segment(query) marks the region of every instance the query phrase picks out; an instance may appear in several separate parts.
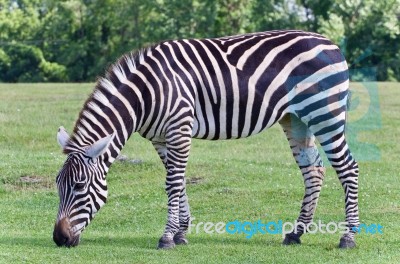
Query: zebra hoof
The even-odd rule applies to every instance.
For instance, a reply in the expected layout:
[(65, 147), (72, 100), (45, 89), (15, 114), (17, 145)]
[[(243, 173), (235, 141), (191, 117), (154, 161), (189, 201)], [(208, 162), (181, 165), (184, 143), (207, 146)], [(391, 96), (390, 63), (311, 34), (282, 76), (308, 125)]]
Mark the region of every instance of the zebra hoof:
[(188, 243), (188, 241), (186, 237), (185, 238), (185, 234), (181, 233), (178, 232), (174, 237), (173, 240), (176, 245), (187, 245)]
[(287, 234), (286, 233), (285, 238), (282, 243), (284, 244), (282, 245), (290, 245), (297, 244), (301, 244), (300, 238), (301, 237), (293, 233), (289, 233), (291, 234)]
[(163, 237), (160, 238), (157, 249), (171, 249), (175, 247), (175, 244), (173, 239), (167, 238), (163, 236)]
[(354, 239), (345, 236), (340, 239), (339, 248), (344, 249), (350, 249), (356, 247), (356, 243), (355, 243)]

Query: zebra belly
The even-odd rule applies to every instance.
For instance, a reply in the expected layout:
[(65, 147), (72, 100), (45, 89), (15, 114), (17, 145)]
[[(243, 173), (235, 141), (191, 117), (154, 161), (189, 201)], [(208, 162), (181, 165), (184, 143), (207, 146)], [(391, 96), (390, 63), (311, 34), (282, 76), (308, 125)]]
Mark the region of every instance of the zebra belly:
[[(197, 139), (218, 140), (222, 140), (243, 138), (251, 136), (259, 133), (275, 124), (285, 113), (283, 112), (275, 121), (271, 122), (271, 116), (260, 115), (259, 109), (253, 111), (252, 110), (253, 114), (249, 114), (239, 113), (242, 117), (238, 119), (238, 123), (234, 123), (231, 119), (229, 121), (225, 119), (220, 119), (219, 116), (215, 115), (211, 118), (203, 118), (202, 114), (195, 110), (192, 132), (192, 137)], [(242, 121), (246, 119), (253, 119), (253, 122), (249, 122), (251, 129), (246, 129), (245, 124), (247, 123)], [(277, 110), (273, 110), (273, 116), (278, 116)], [(257, 123), (262, 124), (257, 127)]]

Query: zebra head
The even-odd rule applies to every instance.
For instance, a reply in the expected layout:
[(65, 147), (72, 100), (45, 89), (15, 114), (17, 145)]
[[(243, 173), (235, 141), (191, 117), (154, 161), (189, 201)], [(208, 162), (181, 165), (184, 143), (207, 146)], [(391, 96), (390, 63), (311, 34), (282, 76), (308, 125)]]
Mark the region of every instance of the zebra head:
[(106, 202), (107, 192), (106, 178), (105, 177), (107, 168), (103, 164), (102, 155), (108, 148), (114, 136), (110, 135), (99, 140), (89, 146), (83, 148), (75, 147), (71, 149), (68, 143), (70, 139), (68, 134), (63, 127), (60, 127), (57, 136), (58, 142), (67, 154), (67, 159), (59, 173), (56, 180), (60, 201), (58, 213), (53, 234), (53, 240), (59, 246), (75, 246), (79, 243), (80, 235), (84, 228), (88, 225), (95, 214)]

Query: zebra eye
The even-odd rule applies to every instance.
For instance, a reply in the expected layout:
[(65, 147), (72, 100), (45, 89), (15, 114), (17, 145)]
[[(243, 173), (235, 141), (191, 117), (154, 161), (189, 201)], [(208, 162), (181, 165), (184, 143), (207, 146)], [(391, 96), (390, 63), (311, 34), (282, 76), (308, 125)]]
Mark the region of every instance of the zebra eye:
[(77, 191), (82, 191), (85, 187), (86, 183), (85, 185), (85, 182), (76, 182), (74, 185), (74, 190)]

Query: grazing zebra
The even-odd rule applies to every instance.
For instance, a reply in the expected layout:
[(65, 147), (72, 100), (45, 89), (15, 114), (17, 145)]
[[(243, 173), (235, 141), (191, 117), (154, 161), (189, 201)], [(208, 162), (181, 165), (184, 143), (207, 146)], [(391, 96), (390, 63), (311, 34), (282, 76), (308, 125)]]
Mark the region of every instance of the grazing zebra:
[[(346, 220), (349, 230), (340, 239), (339, 248), (355, 247), (353, 227), (359, 226), (358, 209), (358, 166), (351, 154), (345, 139), (345, 125), (349, 80), (347, 64), (337, 46), (319, 34), (290, 30), (257, 33), (210, 39), (190, 39), (165, 41), (137, 53), (126, 54), (110, 67), (105, 77), (99, 79), (93, 92), (83, 106), (71, 136), (61, 126), (56, 137), (68, 158), (56, 179), (60, 200), (59, 209), (53, 235), (56, 245), (74, 246), (79, 243), (80, 234), (101, 207), (105, 204), (107, 196), (106, 173), (132, 133), (137, 132), (152, 142), (166, 169), (166, 190), (168, 197), (168, 217), (165, 230), (158, 244), (158, 248), (171, 248), (178, 244), (187, 244), (186, 234), (190, 220), (190, 214), (185, 182), (185, 172), (192, 138), (217, 140), (241, 138), (256, 134), (276, 123), (281, 125), (287, 137), (294, 157), (304, 177), (305, 193), (298, 221), (306, 225), (312, 221), (322, 185), (325, 169), (316, 146), (318, 140), (335, 170), (344, 189)], [(300, 237), (305, 231), (300, 224), (298, 231), (286, 235), (283, 244), (300, 243)]]

